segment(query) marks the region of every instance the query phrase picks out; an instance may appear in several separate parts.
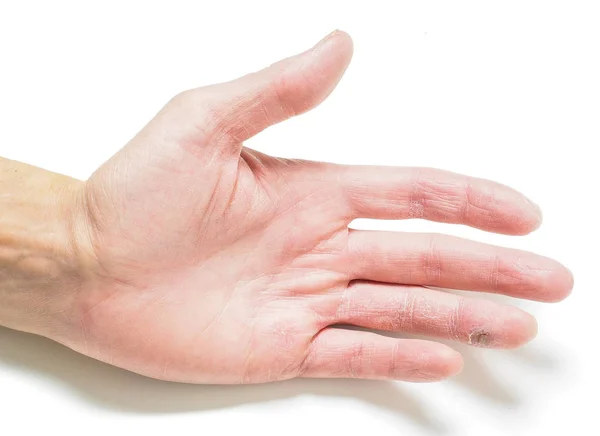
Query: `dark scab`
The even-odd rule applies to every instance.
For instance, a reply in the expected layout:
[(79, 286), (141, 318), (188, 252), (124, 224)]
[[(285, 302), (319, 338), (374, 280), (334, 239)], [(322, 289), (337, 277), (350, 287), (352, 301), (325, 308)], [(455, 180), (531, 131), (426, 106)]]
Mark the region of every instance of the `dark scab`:
[(484, 331), (475, 331), (469, 335), (469, 342), (471, 345), (484, 347), (490, 345), (492, 338), (490, 334), (488, 332)]

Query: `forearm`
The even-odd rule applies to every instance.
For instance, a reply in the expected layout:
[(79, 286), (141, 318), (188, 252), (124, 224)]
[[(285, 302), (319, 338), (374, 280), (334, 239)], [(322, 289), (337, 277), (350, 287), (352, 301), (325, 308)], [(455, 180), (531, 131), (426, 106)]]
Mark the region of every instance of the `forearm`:
[(67, 327), (72, 297), (80, 285), (82, 277), (74, 242), (73, 213), (72, 208), (81, 182), (71, 178), (7, 159), (0, 158), (0, 325), (19, 330), (46, 335), (61, 335)]

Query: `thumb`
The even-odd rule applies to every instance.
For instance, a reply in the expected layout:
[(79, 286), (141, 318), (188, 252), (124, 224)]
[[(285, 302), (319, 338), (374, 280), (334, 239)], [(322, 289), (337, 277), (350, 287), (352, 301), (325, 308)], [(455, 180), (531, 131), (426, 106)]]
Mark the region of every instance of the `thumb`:
[[(314, 108), (332, 92), (349, 64), (352, 56), (352, 40), (344, 31), (334, 31), (312, 48), (302, 53), (278, 62), (260, 71), (252, 73), (232, 81), (187, 91), (175, 98), (173, 103), (189, 123), (186, 127), (179, 124), (179, 135), (196, 135), (193, 137), (187, 136), (185, 143), (200, 147), (205, 146), (218, 147), (223, 151), (238, 152), (242, 142), (260, 132), (269, 126)], [(198, 138), (199, 133), (204, 137)]]

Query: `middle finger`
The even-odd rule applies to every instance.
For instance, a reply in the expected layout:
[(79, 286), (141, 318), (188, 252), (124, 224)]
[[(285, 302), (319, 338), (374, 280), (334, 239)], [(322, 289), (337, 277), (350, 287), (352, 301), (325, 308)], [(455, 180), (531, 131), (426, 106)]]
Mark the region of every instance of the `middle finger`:
[(381, 282), (438, 287), (498, 293), (520, 298), (541, 301), (560, 301), (568, 295), (573, 285), (572, 275), (563, 265), (551, 259), (524, 251), (494, 246), (445, 235), (355, 230), (351, 229), (348, 242), (348, 252), (351, 278)]

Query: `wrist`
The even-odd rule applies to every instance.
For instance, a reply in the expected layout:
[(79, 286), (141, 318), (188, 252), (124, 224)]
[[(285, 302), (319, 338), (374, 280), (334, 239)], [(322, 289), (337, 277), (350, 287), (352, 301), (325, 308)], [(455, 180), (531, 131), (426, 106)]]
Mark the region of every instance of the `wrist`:
[(72, 323), (71, 312), (72, 302), (83, 283), (86, 272), (81, 262), (75, 228), (75, 219), (78, 194), (84, 182), (24, 164), (2, 159), (0, 163), (0, 242), (0, 325), (57, 339), (67, 335)]

